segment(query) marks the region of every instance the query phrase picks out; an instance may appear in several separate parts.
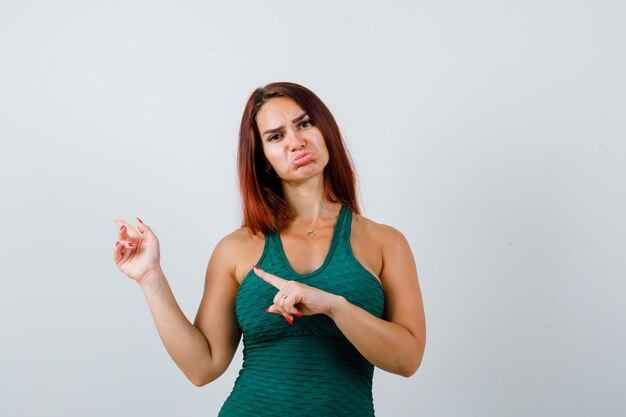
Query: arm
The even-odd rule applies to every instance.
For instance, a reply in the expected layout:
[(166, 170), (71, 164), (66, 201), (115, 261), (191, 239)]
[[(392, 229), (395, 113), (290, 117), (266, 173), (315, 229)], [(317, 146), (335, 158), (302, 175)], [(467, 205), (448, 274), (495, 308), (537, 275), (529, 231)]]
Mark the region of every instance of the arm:
[(190, 323), (179, 307), (161, 269), (156, 270), (142, 281), (141, 286), (162, 342), (169, 354), (180, 369), (194, 385), (202, 386), (216, 379), (225, 371), (232, 360), (240, 339), (240, 334), (234, 315), (234, 301), (238, 288), (237, 281), (233, 278), (228, 260), (233, 259), (230, 253), (233, 245), (223, 238), (216, 247), (209, 261), (206, 272), (204, 292), (194, 324)]
[(379, 319), (366, 311), (346, 301), (344, 297), (336, 296), (327, 313), (335, 322), (338, 327), (363, 356), (374, 365), (384, 370), (407, 377), (413, 375), (420, 366), (425, 348), (426, 334), (424, 309), (413, 254), (405, 237), (395, 229), (385, 226), (383, 245), (383, 266), (380, 276), (385, 292), (385, 308), (384, 319)]
[(296, 281), (281, 278), (255, 267), (256, 274), (279, 290), (267, 312), (281, 314), (291, 322), (294, 315), (326, 314), (334, 320), (338, 327), (363, 356), (374, 365), (384, 370), (405, 376), (413, 375), (420, 365), (425, 347), (425, 321), (421, 294), (414, 259), (408, 243), (402, 234), (389, 226), (384, 226), (380, 231), (383, 235), (382, 241), (383, 265), (380, 276), (385, 293), (385, 310), (383, 320), (348, 302), (344, 297), (329, 293)]

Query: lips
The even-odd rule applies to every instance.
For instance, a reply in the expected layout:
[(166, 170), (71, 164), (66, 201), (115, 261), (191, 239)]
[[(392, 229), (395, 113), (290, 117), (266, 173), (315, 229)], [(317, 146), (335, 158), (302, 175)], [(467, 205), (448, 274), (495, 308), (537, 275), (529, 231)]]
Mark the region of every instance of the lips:
[(307, 163), (311, 161), (313, 157), (313, 154), (309, 152), (302, 152), (298, 154), (297, 154), (293, 161), (293, 164), (300, 166)]

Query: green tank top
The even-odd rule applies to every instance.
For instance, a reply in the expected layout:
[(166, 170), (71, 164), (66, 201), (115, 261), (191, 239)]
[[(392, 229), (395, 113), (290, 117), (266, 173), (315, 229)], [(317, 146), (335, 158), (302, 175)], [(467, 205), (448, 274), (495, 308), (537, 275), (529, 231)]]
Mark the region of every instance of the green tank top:
[[(239, 288), (235, 304), (236, 317), (243, 336), (243, 364), (230, 394), (220, 410), (219, 417), (248, 416), (260, 417), (289, 416), (329, 417), (336, 416), (374, 416), (372, 385), (374, 366), (359, 353), (328, 316), (321, 314), (294, 318), (292, 326), (282, 316), (266, 312), (278, 290), (260, 278), (251, 270), (244, 278)], [(285, 279), (295, 280), (343, 297), (377, 317), (382, 317), (384, 305), (384, 293), (379, 281), (354, 258), (350, 243), (352, 212), (342, 205), (334, 230), (330, 248), (322, 266), (309, 274), (300, 274), (291, 267), (285, 255), (279, 234), (267, 234), (262, 255), (257, 265), (266, 271)]]

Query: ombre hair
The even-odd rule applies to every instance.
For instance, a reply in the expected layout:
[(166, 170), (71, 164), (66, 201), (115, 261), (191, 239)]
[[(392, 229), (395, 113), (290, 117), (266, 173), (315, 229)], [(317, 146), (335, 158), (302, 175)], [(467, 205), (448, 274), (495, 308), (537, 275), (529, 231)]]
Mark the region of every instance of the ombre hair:
[(323, 171), (323, 199), (340, 203), (356, 214), (360, 214), (356, 193), (356, 176), (353, 164), (340, 133), (337, 123), (326, 105), (311, 91), (305, 87), (294, 83), (284, 82), (276, 82), (256, 89), (247, 101), (240, 126), (238, 152), (238, 173), (242, 202), (243, 216), (242, 227), (248, 227), (252, 233), (276, 233), (290, 216), (290, 212), (283, 195), (281, 179), (268, 168), (269, 164), (264, 154), (260, 135), (256, 121), (256, 116), (263, 105), (274, 97), (286, 97), (295, 101), (310, 117), (313, 123), (320, 131), (324, 139), (329, 155), (329, 160)]

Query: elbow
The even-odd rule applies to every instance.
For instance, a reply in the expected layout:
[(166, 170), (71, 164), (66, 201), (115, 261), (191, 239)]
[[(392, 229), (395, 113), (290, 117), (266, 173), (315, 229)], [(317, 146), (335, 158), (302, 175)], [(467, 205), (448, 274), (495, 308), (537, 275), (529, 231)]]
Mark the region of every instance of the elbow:
[(405, 361), (405, 366), (399, 374), (407, 378), (415, 374), (421, 365), (423, 357), (424, 351), (424, 347), (423, 345), (418, 348), (410, 358)]
[(191, 383), (197, 387), (201, 387), (206, 385), (216, 379), (216, 378), (208, 376), (209, 375), (195, 375), (193, 376), (187, 376), (187, 377)]
[(421, 361), (420, 361), (416, 363), (411, 363), (410, 366), (405, 367), (400, 373), (400, 375), (406, 377), (406, 378), (410, 377), (416, 373), (419, 368), (421, 364)]
[(183, 372), (185, 375), (192, 384), (198, 387), (204, 386), (219, 378), (226, 370), (230, 362), (222, 361), (215, 362), (215, 361), (210, 363), (196, 363), (192, 371)]
[(219, 369), (208, 367), (201, 371), (197, 368), (195, 374), (185, 373), (185, 374), (191, 383), (198, 387), (201, 387), (210, 383), (219, 378), (225, 371), (227, 366), (225, 366)]
[(210, 381), (202, 379), (200, 379), (188, 378), (192, 384), (196, 386), (197, 387), (201, 387), (208, 384)]
[(199, 372), (197, 369), (195, 374), (185, 373), (186, 376), (191, 383), (197, 387), (201, 387), (206, 385), (210, 383), (216, 379), (221, 375), (214, 372), (210, 372), (208, 369), (203, 372)]

